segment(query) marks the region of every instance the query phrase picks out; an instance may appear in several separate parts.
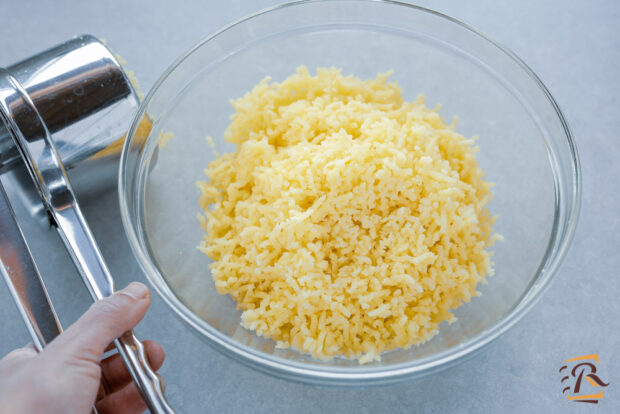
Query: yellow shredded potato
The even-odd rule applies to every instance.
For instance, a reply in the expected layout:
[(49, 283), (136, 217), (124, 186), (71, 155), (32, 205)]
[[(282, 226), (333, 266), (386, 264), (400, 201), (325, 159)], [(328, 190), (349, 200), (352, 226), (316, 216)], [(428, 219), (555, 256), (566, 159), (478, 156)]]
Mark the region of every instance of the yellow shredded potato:
[(159, 135), (157, 141), (158, 147), (161, 149), (166, 150), (167, 148), (168, 143), (173, 137), (174, 139), (174, 135), (173, 133), (168, 131), (168, 132), (162, 130)]
[(210, 136), (206, 136), (206, 139), (207, 143), (212, 149), (215, 148), (215, 143), (212, 137)]
[(200, 182), (202, 215), (198, 215), (206, 234), (199, 248), (213, 260), (210, 270), (219, 294), (230, 294), (242, 310), (242, 326), (277, 342), (278, 347), (290, 347), (323, 360), (338, 356), (359, 359), (360, 364), (379, 360), (381, 352), (422, 343), (437, 333), (440, 322), (456, 319), (450, 311), (477, 294), (476, 287), (492, 270), (489, 251), (493, 220), (486, 207), (491, 197), (490, 187), (475, 157), (474, 140), (463, 137), (435, 111), (426, 107), (423, 95), (411, 103), (403, 100), (399, 86), (382, 73), (370, 81), (342, 75), (339, 70), (318, 68), (314, 77), (303, 67), (281, 83), (265, 79), (244, 96), (232, 102), (236, 111), (225, 134), (226, 141), (237, 144), (237, 151), (217, 158), (206, 169), (208, 181)]

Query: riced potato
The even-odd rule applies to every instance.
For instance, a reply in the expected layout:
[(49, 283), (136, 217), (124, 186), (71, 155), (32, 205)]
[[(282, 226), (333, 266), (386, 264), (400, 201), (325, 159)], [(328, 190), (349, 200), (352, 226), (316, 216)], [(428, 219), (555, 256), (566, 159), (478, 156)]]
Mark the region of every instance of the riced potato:
[(380, 359), (382, 351), (423, 343), (437, 333), (440, 322), (455, 320), (450, 311), (477, 295), (476, 286), (492, 271), (489, 251), (493, 219), (486, 207), (491, 197), (490, 187), (475, 157), (474, 141), (457, 133), (454, 125), (447, 125), (436, 110), (427, 108), (423, 96), (412, 102), (404, 101), (398, 84), (388, 81), (389, 74), (381, 74), (371, 81), (343, 75), (340, 70), (319, 68), (314, 77), (303, 67), (281, 83), (264, 80), (243, 97), (233, 102), (235, 113), (224, 137), (238, 146), (236, 151), (218, 158), (206, 167), (207, 181), (198, 183), (201, 190), (202, 226), (206, 233), (199, 248), (212, 259), (211, 272), (218, 292), (231, 295), (243, 311), (241, 323), (246, 328), (276, 341), (279, 347), (292, 347), (322, 360), (340, 356), (359, 359), (360, 364)]

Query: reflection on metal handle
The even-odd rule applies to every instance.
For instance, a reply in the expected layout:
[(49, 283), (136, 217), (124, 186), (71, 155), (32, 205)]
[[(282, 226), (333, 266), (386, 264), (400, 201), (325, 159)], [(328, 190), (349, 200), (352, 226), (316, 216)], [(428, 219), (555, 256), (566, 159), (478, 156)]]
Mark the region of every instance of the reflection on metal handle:
[(151, 413), (172, 413), (174, 412), (165, 399), (163, 392), (163, 385), (160, 378), (151, 368), (143, 345), (135, 336), (132, 331), (129, 331), (115, 341), (116, 348), (128, 367), (140, 367), (131, 372), (134, 381), (143, 394), (149, 394), (144, 397)]
[(2, 183), (0, 183), (0, 272), (4, 278), (32, 338), (36, 349), (40, 352), (45, 345), (53, 340), (62, 330), (59, 322), (40, 275), (18, 223), (15, 218), (10, 202), (4, 190)]
[[(77, 202), (57, 149), (44, 122), (27, 93), (9, 72), (0, 68), (0, 114), (7, 126), (37, 188), (57, 226), (60, 235), (92, 297), (96, 300), (112, 295), (114, 291), (112, 278)], [(160, 382), (149, 364), (139, 341), (129, 332), (115, 343), (129, 371), (151, 412), (156, 413), (175, 413), (166, 402)]]

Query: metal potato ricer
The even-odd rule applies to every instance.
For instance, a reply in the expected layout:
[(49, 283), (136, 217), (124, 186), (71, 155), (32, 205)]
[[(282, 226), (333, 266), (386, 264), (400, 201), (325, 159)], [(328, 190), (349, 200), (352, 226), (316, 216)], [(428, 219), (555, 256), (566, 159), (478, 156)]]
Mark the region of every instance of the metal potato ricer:
[[(114, 181), (105, 179), (105, 174), (115, 177), (117, 163), (126, 130), (139, 102), (131, 83), (115, 57), (100, 41), (91, 36), (81, 36), (9, 67), (0, 69), (0, 145), (0, 170), (5, 184), (13, 186), (32, 216), (40, 220), (49, 220), (56, 228), (93, 299), (97, 300), (114, 294), (114, 283), (76, 199), (74, 186), (87, 188)], [(36, 346), (40, 350), (62, 331), (41, 278), (2, 184), (0, 185), (0, 269)], [(164, 398), (161, 381), (149, 365), (144, 348), (130, 330), (115, 341), (115, 345), (151, 412), (156, 413), (174, 413)]]

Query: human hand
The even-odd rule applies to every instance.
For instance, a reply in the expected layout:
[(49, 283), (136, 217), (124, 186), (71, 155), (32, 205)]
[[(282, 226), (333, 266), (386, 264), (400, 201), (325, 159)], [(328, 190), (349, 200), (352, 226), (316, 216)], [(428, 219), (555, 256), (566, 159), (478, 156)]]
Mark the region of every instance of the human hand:
[[(69, 413), (86, 414), (95, 406), (99, 414), (113, 413), (118, 414), (140, 413), (147, 409), (119, 354), (100, 360), (103, 354), (115, 339), (138, 324), (145, 314), (150, 303), (150, 293), (144, 284), (133, 282), (127, 287), (108, 298), (95, 302), (83, 316), (48, 345), (41, 353), (37, 353), (32, 344), (11, 352), (0, 361), (0, 413), (5, 414)], [(159, 369), (163, 363), (165, 355), (161, 345), (151, 341), (143, 341), (151, 365), (154, 370)], [(107, 388), (107, 393), (97, 392)]]

